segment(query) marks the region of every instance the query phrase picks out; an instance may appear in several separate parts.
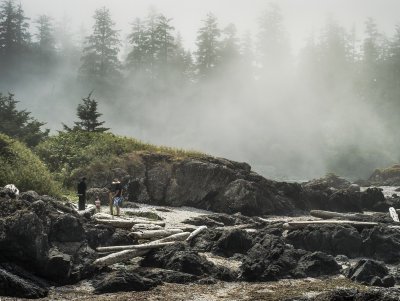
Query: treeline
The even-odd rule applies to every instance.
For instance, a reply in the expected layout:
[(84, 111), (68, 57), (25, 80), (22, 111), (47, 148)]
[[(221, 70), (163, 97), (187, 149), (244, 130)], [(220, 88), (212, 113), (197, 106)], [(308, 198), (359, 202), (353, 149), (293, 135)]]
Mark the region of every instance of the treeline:
[[(76, 39), (66, 27), (58, 25), (50, 16), (43, 15), (29, 20), (21, 7), (12, 0), (2, 0), (0, 8), (0, 71), (0, 89), (5, 90), (17, 83), (23, 87), (35, 82), (35, 89), (56, 90), (35, 101), (46, 106), (54, 106), (72, 114), (76, 101), (93, 89), (104, 102), (102, 110), (109, 126), (117, 131), (127, 125), (132, 129), (131, 137), (140, 131), (139, 138), (162, 136), (179, 138), (161, 143), (176, 145), (183, 142), (199, 149), (204, 145), (219, 146), (203, 150), (250, 161), (253, 165), (265, 167), (265, 175), (278, 171), (285, 175), (295, 174), (309, 177), (330, 171), (349, 176), (364, 176), (377, 167), (387, 165), (400, 160), (400, 145), (396, 129), (400, 127), (400, 76), (400, 26), (396, 27), (395, 34), (389, 37), (382, 33), (373, 19), (366, 19), (362, 34), (344, 28), (333, 19), (328, 19), (322, 29), (309, 36), (304, 48), (294, 56), (281, 11), (277, 5), (271, 5), (260, 15), (258, 32), (239, 36), (234, 24), (221, 26), (216, 16), (210, 13), (203, 19), (198, 30), (195, 49), (186, 49), (172, 19), (151, 9), (146, 17), (133, 19), (129, 36), (123, 37), (106, 7), (94, 11), (94, 25), (83, 39)], [(47, 83), (57, 80), (57, 84), (48, 87)]]

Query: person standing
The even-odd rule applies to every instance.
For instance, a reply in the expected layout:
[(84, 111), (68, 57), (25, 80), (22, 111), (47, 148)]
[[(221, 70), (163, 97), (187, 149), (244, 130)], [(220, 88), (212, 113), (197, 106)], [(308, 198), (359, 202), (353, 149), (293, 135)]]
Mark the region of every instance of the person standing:
[(80, 182), (79, 182), (77, 187), (79, 199), (78, 210), (85, 210), (86, 194), (87, 185), (86, 184), (86, 179), (84, 176)]
[(110, 212), (112, 216), (113, 214), (113, 206), (115, 206), (117, 211), (117, 216), (120, 216), (120, 209), (122, 198), (122, 188), (120, 183), (118, 179), (115, 178), (112, 183), (112, 191), (110, 194)]

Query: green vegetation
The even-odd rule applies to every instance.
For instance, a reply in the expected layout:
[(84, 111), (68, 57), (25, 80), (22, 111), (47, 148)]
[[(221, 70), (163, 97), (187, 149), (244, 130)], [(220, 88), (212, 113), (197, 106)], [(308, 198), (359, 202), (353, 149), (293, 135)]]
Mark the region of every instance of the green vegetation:
[(21, 191), (34, 190), (40, 194), (59, 195), (61, 191), (60, 185), (53, 180), (49, 171), (36, 155), (29, 149), (21, 143), (12, 139), (5, 135), (0, 133), (0, 186), (4, 186), (11, 183), (15, 184)]
[(400, 177), (400, 164), (395, 164), (387, 168), (378, 168), (374, 170), (370, 178), (370, 180), (377, 180), (381, 181), (382, 180), (386, 180), (391, 178)]
[(101, 132), (90, 132), (75, 131), (71, 132), (59, 132), (59, 134), (51, 137), (36, 147), (35, 151), (41, 159), (46, 164), (57, 180), (61, 182), (66, 186), (71, 186), (71, 176), (78, 174), (84, 169), (86, 173), (104, 171), (112, 167), (126, 167), (129, 171), (129, 162), (135, 159), (129, 154), (136, 151), (146, 151), (170, 154), (178, 158), (190, 156), (205, 156), (205, 154), (166, 147), (160, 147), (141, 142), (135, 139), (117, 136), (111, 133)]

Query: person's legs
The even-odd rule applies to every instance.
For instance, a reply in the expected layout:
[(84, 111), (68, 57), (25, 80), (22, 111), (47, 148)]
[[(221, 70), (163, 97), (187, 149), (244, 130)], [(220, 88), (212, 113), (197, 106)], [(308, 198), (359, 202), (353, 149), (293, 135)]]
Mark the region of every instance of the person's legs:
[(120, 216), (120, 206), (118, 206), (120, 205), (116, 206), (117, 210), (117, 216)]
[(80, 195), (79, 197), (78, 210), (85, 210), (85, 197), (84, 195)]
[(113, 215), (113, 202), (112, 193), (109, 194), (110, 206), (110, 214)]

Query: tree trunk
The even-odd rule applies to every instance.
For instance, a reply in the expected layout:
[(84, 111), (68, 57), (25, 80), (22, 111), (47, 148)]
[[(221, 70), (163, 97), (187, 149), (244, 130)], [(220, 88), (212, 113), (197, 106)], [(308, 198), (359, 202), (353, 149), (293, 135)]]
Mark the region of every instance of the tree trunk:
[(93, 262), (93, 265), (97, 267), (102, 267), (114, 264), (120, 262), (124, 261), (137, 257), (145, 255), (146, 253), (150, 251), (150, 248), (146, 249), (128, 250), (121, 251), (116, 253), (113, 253), (104, 257), (98, 259)]
[(133, 225), (132, 230), (133, 231), (150, 230), (159, 230), (163, 228), (162, 226), (153, 224), (147, 224), (139, 223), (141, 224), (137, 224)]
[(207, 226), (203, 226), (205, 225), (201, 226), (191, 233), (187, 239), (185, 240), (188, 241), (189, 241), (202, 232), (206, 229), (207, 229)]
[(173, 241), (169, 242), (153, 243), (155, 242), (145, 244), (135, 245), (115, 246), (103, 247), (99, 247), (95, 249), (99, 252), (101, 252), (122, 251), (123, 250), (137, 250), (150, 249), (159, 248), (170, 245), (176, 243)]
[(309, 225), (350, 225), (356, 227), (372, 227), (378, 225), (378, 223), (372, 222), (359, 222), (355, 221), (335, 220), (319, 220), (315, 221), (300, 221), (290, 222), (283, 224), (283, 228), (288, 229), (299, 229), (307, 227)]
[(153, 224), (161, 226), (165, 226), (165, 222), (157, 221), (135, 220), (137, 219), (99, 219), (95, 218), (94, 220), (99, 223), (106, 224), (116, 227), (121, 228), (131, 228), (136, 224)]
[(170, 235), (180, 233), (184, 231), (180, 229), (166, 229), (164, 230), (152, 230), (144, 231), (132, 232), (128, 235), (136, 239), (149, 239), (161, 237), (165, 237)]

